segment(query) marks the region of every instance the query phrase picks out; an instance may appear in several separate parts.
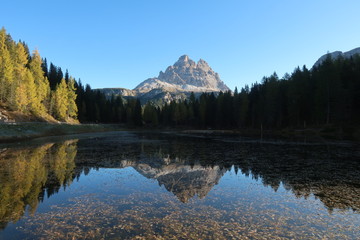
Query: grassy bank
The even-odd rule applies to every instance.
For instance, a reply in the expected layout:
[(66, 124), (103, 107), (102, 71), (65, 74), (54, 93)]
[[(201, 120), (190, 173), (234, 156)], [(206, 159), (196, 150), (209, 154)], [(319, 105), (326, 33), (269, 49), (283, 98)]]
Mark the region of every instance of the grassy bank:
[(113, 131), (120, 130), (120, 125), (94, 124), (55, 124), (39, 122), (33, 122), (31, 123), (20, 123), (4, 124), (0, 124), (0, 143), (8, 142), (12, 142), (24, 140), (41, 137), (52, 136), (57, 136), (82, 133), (98, 132)]

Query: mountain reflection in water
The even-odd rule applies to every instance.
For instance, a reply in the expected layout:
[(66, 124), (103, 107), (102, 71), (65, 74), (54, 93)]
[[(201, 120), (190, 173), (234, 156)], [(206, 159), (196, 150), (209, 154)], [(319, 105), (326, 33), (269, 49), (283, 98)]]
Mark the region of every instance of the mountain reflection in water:
[(158, 161), (164, 161), (167, 163), (159, 167), (152, 167), (151, 164), (143, 163), (139, 163), (135, 161), (123, 161), (121, 162), (124, 167), (131, 166), (142, 175), (148, 178), (156, 179), (161, 187), (163, 184), (167, 191), (172, 192), (180, 201), (186, 203), (188, 200), (196, 195), (201, 199), (205, 197), (209, 192), (219, 181), (226, 171), (218, 166), (202, 166), (198, 164), (192, 166), (173, 161), (169, 158), (165, 158), (163, 159), (159, 158)]
[(52, 143), (30, 148), (8, 148), (0, 151), (0, 228), (4, 229), (9, 222), (15, 222), (23, 216), (27, 208), (30, 213), (35, 212), (39, 202), (57, 192), (61, 187), (65, 188), (70, 185), (83, 174), (87, 175), (91, 169), (108, 168), (121, 168), (132, 167), (144, 177), (157, 180), (160, 186), (164, 186), (166, 190), (173, 193), (181, 202), (186, 203), (195, 196), (201, 199), (205, 197), (227, 171), (233, 169), (238, 174), (242, 174), (262, 181), (264, 186), (270, 186), (275, 192), (282, 185), (296, 196), (306, 198), (313, 194), (317, 198), (331, 211), (335, 209), (350, 210), (358, 213), (360, 209), (360, 179), (359, 148), (351, 144), (337, 145), (299, 145), (267, 144), (244, 142), (233, 139), (196, 139), (188, 137), (176, 137), (167, 135), (122, 133), (119, 137), (114, 136), (75, 140), (70, 140), (58, 143)]

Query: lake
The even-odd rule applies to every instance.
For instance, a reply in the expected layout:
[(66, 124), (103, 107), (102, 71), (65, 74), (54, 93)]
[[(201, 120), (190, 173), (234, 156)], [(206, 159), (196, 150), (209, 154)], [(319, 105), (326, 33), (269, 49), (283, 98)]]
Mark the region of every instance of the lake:
[(233, 136), (183, 134), (171, 132), (111, 132), (39, 139), (17, 144), (0, 145), (0, 239), (290, 239), (360, 239), (360, 144), (351, 142), (263, 141)]

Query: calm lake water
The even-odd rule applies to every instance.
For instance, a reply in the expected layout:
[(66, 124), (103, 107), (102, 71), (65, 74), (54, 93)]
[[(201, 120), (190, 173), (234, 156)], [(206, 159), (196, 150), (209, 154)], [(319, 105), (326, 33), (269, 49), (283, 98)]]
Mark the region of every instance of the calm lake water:
[(288, 239), (360, 239), (360, 144), (348, 142), (336, 143), (308, 143), (259, 141), (226, 136), (188, 136), (171, 133), (150, 133), (112, 132), (114, 133), (78, 135), (73, 137), (40, 139), (20, 144), (0, 145), (0, 239)]

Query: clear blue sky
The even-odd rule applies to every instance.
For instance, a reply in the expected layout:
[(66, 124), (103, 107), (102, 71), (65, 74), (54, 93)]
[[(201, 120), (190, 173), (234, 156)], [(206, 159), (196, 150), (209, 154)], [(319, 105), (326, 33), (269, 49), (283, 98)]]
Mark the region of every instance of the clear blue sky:
[(2, 1), (1, 6), (0, 23), (15, 40), (25, 40), (32, 51), (36, 47), (42, 56), (56, 65), (69, 70), (70, 74), (95, 88), (110, 87), (134, 88), (140, 82), (148, 78), (157, 76), (159, 72), (175, 62), (181, 55), (186, 54), (196, 62), (201, 58), (207, 61), (214, 70), (219, 73), (222, 80), (232, 89), (256, 82), (276, 71), (280, 77), (293, 71), (295, 67), (305, 65), (310, 68), (317, 59), (328, 51), (347, 51), (360, 46), (360, 0), (354, 0), (229, 0), (191, 0), (176, 1), (162, 0), (84, 1), (78, 0), (54, 1)]

